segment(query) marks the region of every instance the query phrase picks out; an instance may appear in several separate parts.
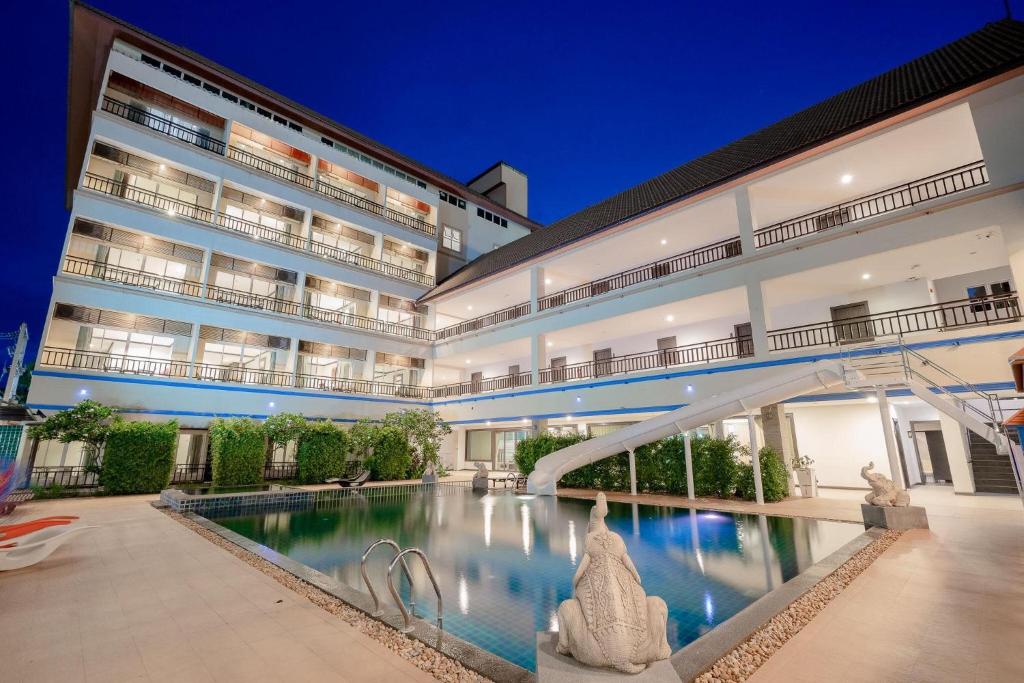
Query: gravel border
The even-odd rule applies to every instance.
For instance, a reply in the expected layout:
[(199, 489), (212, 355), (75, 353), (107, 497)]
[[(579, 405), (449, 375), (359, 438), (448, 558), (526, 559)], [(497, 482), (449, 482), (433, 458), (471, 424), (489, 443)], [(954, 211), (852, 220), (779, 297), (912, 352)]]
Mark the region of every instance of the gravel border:
[(903, 531), (887, 530), (882, 532), (870, 543), (800, 596), (758, 629), (748, 638), (728, 653), (720, 658), (707, 670), (694, 679), (697, 683), (734, 683), (745, 681), (788, 641), (800, 631), (878, 557), (899, 539)]
[(333, 595), (302, 580), (274, 564), (246, 550), (181, 514), (165, 508), (158, 508), (168, 516), (229, 553), (272, 578), (280, 584), (301, 595), (320, 608), (340, 618), (360, 632), (379, 642), (396, 654), (440, 681), (464, 683), (488, 682), (489, 679), (465, 667), (461, 663), (375, 619), (352, 607)]

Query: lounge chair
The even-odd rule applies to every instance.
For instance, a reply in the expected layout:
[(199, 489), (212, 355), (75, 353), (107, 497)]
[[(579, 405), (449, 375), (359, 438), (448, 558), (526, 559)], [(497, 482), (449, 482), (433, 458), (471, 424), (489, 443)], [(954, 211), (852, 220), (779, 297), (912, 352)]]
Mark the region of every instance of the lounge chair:
[(11, 544), (0, 548), (0, 571), (7, 571), (19, 569), (31, 566), (45, 559), (61, 545), (72, 537), (82, 532), (95, 528), (95, 526), (78, 526), (67, 529), (51, 527), (40, 530), (26, 536), (23, 541)]
[(359, 471), (353, 475), (348, 475), (343, 477), (327, 479), (324, 483), (336, 483), (341, 487), (349, 488), (350, 487), (360, 487), (368, 481), (370, 474), (369, 470), (363, 470)]
[(8, 515), (20, 504), (33, 499), (36, 494), (30, 490), (21, 490), (12, 492), (0, 501), (0, 516)]
[(32, 533), (53, 526), (67, 525), (79, 518), (76, 516), (54, 516), (8, 525), (0, 525), (0, 541), (5, 541)]

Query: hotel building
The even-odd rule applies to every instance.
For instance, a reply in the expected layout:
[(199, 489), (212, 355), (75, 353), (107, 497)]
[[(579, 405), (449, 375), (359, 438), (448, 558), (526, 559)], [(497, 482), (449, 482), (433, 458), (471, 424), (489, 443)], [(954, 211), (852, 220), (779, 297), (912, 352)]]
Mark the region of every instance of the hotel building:
[[(346, 423), (404, 408), (433, 408), (455, 427), (442, 456), (451, 467), (511, 468), (515, 442), (536, 430), (581, 431), (596, 436), (821, 360), (844, 359), (864, 375), (849, 387), (799, 396), (707, 425), (710, 430), (771, 443), (787, 456), (811, 456), (821, 486), (858, 487), (860, 467), (869, 460), (907, 484), (949, 484), (958, 493), (1018, 493), (1009, 455), (967, 425), (997, 423), (1019, 405), (1005, 359), (1024, 344), (1017, 282), (1024, 281), (1024, 23), (1003, 20), (545, 227), (528, 218), (526, 174), (501, 161), (466, 183), (456, 181), (202, 57), (83, 5), (72, 4), (66, 197), (70, 214), (29, 396), (30, 407), (51, 414), (87, 397), (121, 408), (129, 419), (177, 419), (182, 427), (177, 479), (203, 478), (207, 421), (216, 416), (265, 416), (284, 410)], [(31, 446), (34, 480), (74, 484), (85, 477), (73, 447), (49, 443)], [(892, 381), (869, 382), (872, 363), (894, 365), (930, 388), (925, 399)], [(268, 462), (268, 475), (289, 472), (290, 454)]]

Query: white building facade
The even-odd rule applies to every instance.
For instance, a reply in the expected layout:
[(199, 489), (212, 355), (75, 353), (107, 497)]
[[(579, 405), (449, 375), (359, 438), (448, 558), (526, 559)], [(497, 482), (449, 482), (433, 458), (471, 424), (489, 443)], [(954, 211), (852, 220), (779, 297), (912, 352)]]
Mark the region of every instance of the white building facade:
[[(433, 407), (455, 427), (443, 454), (449, 466), (511, 468), (515, 442), (539, 429), (576, 430), (595, 436), (808, 363), (837, 358), (899, 357), (949, 397), (997, 417), (1017, 404), (1006, 358), (1024, 344), (1017, 285), (1024, 277), (1024, 45), (1021, 23), (1006, 20), (544, 229), (526, 219), (526, 176), (502, 163), (463, 186), (364, 140), (282, 100), (271, 107), (267, 92), (119, 24), (104, 55), (83, 131), (79, 174), (69, 180), (71, 215), (29, 398), (30, 406), (50, 413), (87, 397), (119, 407), (130, 419), (176, 419), (195, 439), (215, 416), (266, 416), (283, 410), (345, 423), (408, 407)], [(989, 465), (987, 445), (947, 414), (898, 387), (860, 387), (802, 396), (756, 411), (754, 439), (814, 460), (821, 486), (858, 487), (858, 469), (869, 460), (909, 484), (947, 483), (958, 493), (1015, 492), (1004, 465)], [(748, 415), (707, 426), (749, 443)], [(934, 65), (973, 55), (980, 66), (930, 79)], [(82, 31), (113, 20), (77, 5)], [(35, 456), (36, 467), (67, 467), (69, 453)]]

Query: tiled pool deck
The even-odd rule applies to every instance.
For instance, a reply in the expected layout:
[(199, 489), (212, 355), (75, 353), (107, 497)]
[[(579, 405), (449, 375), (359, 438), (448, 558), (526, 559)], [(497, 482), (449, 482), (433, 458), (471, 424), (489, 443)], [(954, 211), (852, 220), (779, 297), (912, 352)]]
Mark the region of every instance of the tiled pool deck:
[[(151, 507), (156, 495), (34, 502), (20, 507), (15, 519), (55, 514), (76, 514), (100, 528), (71, 542), (38, 567), (0, 574), (0, 640), (6, 649), (2, 679), (24, 681), (120, 681), (133, 680), (244, 681), (279, 680), (386, 681), (435, 680), (376, 642)], [(927, 506), (932, 532), (908, 532), (756, 673), (752, 681), (1024, 681), (1024, 662), (1019, 651), (1024, 638), (1024, 517), (1019, 498), (953, 496), (948, 489), (916, 490), (914, 502)], [(763, 508), (767, 513), (836, 519), (858, 519), (860, 492), (824, 490), (822, 499), (788, 501)], [(714, 502), (714, 508), (760, 511), (754, 504)], [(683, 499), (642, 496), (643, 502), (683, 504)]]

